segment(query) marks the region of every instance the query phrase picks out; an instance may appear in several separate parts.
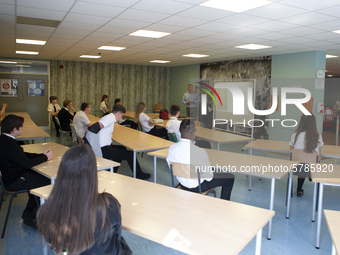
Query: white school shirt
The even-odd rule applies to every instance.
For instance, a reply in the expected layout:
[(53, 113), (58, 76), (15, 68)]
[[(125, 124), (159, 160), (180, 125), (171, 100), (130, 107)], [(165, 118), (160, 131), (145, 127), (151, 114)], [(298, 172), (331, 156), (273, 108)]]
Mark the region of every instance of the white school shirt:
[(143, 131), (148, 133), (154, 126), (155, 125), (149, 126), (149, 121), (150, 117), (143, 112), (141, 114), (140, 112), (139, 118), (139, 122), (141, 123)]
[[(48, 106), (47, 111), (50, 112), (54, 112), (54, 108), (52, 103), (51, 102)], [(60, 111), (61, 107), (58, 105), (60, 104), (58, 104), (53, 105), (56, 107), (56, 111), (57, 113), (59, 109)]]
[[(207, 152), (203, 149), (195, 145), (191, 140), (182, 138), (179, 142), (174, 144), (170, 146), (166, 160), (170, 167), (170, 162), (180, 163), (185, 164), (189, 164), (202, 167), (203, 170), (210, 166), (210, 163)], [(180, 177), (176, 177), (179, 182), (184, 186), (188, 188), (194, 188), (198, 186), (198, 181), (197, 177), (190, 179)], [(212, 172), (201, 172), (201, 183), (206, 180), (207, 181), (211, 181), (213, 176)]]
[[(305, 149), (305, 132), (301, 132), (297, 138), (295, 145), (294, 146), (294, 142), (296, 133), (295, 131), (291, 136), (289, 143), (290, 145), (294, 147), (294, 149)], [(318, 144), (316, 148), (315, 149), (316, 152), (319, 153), (319, 147), (323, 146), (324, 144), (321, 135), (319, 134)]]
[(104, 110), (104, 107), (108, 108), (107, 107), (106, 102), (104, 101), (102, 101), (100, 105), (100, 110), (102, 110), (104, 114), (105, 113), (107, 112)]
[(91, 123), (84, 111), (81, 111), (77, 112), (73, 120), (73, 122), (76, 132), (76, 134), (82, 138), (84, 137), (87, 131), (87, 129), (86, 125), (87, 125)]
[(175, 117), (171, 117), (169, 121), (168, 121), (166, 125), (166, 130), (167, 128), (168, 133), (175, 133), (177, 138), (177, 141), (180, 141), (181, 137), (181, 133), (180, 133), (179, 129), (181, 122), (182, 121), (180, 121)]

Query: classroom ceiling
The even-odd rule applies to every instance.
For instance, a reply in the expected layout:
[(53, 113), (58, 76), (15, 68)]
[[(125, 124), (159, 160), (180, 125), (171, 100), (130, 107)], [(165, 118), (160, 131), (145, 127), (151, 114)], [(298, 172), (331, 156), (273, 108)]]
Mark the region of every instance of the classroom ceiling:
[[(331, 55), (340, 56), (340, 35), (331, 31), (340, 30), (340, 0), (271, 0), (271, 4), (240, 13), (210, 8), (199, 5), (207, 0), (28, 0), (0, 0), (0, 57), (40, 60), (63, 60), (128, 64), (176, 66), (272, 55), (319, 50)], [(128, 35), (140, 29), (167, 32), (172, 34), (158, 39), (139, 37)], [(340, 77), (340, 58), (327, 59), (327, 73)], [(234, 47), (251, 43), (272, 46), (272, 48), (257, 50), (238, 49)], [(15, 39), (24, 39), (47, 40), (44, 46), (17, 44)], [(127, 47), (124, 51), (97, 50), (102, 45)], [(211, 56), (203, 58), (190, 58), (181, 56), (189, 53), (206, 54)], [(39, 51), (37, 56), (16, 54), (16, 50)], [(98, 55), (100, 53), (101, 59), (82, 59), (79, 55)], [(150, 60), (167, 60), (172, 62), (165, 64), (152, 64)]]

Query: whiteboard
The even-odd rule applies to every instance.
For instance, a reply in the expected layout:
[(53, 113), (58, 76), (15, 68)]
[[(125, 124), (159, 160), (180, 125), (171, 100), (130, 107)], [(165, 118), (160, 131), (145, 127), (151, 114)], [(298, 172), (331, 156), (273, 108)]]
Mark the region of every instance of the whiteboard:
[[(238, 122), (244, 122), (245, 119), (246, 126), (249, 120), (253, 119), (253, 114), (248, 110), (248, 106), (247, 102), (248, 98), (248, 88), (252, 88), (253, 92), (252, 96), (252, 100), (254, 103), (255, 88), (255, 84), (253, 80), (252, 81), (232, 82), (215, 82), (214, 87), (221, 99), (222, 105), (219, 102), (216, 94), (215, 99), (217, 103), (215, 107), (214, 115), (215, 113), (215, 119), (223, 119), (228, 120), (229, 123), (232, 120), (233, 123)], [(230, 85), (235, 86), (240, 89), (243, 93), (244, 97), (244, 115), (233, 115), (233, 95), (229, 88)]]

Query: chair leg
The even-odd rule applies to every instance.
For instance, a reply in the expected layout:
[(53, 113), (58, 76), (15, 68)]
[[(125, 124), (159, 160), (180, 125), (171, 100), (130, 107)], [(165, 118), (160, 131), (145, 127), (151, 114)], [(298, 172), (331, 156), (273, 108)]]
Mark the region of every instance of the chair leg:
[(61, 144), (63, 136), (63, 132), (60, 132), (59, 143), (60, 144)]
[(8, 208), (6, 216), (4, 225), (1, 237), (2, 240), (4, 238), (7, 225), (10, 212), (12, 203), (13, 201), (14, 196), (11, 196), (11, 197)]

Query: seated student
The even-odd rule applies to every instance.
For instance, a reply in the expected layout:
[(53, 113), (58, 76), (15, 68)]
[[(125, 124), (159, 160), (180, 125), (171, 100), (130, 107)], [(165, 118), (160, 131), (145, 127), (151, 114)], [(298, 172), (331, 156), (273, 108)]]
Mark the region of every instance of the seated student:
[[(0, 156), (2, 180), (6, 188), (11, 191), (25, 190), (26, 188), (28, 190), (51, 184), (49, 179), (31, 169), (32, 167), (44, 162), (52, 159), (53, 154), (51, 150), (46, 150), (43, 154), (30, 153), (24, 152), (15, 138), (22, 134), (24, 118), (11, 114), (8, 115), (2, 120), (1, 125), (2, 133), (0, 137)], [(36, 201), (36, 197), (33, 195), (29, 195), (29, 199), (22, 215), (23, 223), (34, 228), (37, 228), (36, 223), (36, 212), (38, 208)]]
[(0, 118), (2, 118), (4, 116), (6, 107), (9, 105), (5, 103), (3, 103), (2, 106), (2, 108), (0, 112)]
[(74, 117), (73, 122), (76, 132), (77, 135), (82, 138), (84, 137), (87, 131), (87, 128), (91, 126), (92, 125), (86, 114), (89, 114), (91, 111), (91, 105), (88, 103), (85, 102), (81, 104), (81, 111), (77, 112)]
[[(66, 99), (63, 103), (63, 107), (59, 112), (57, 115), (60, 122), (61, 127), (63, 131), (71, 131), (70, 124), (74, 117), (74, 116), (76, 113), (75, 109), (73, 107), (72, 102), (70, 99)], [(73, 115), (68, 111), (73, 109), (74, 115)]]
[[(133, 121), (129, 120), (127, 120), (125, 115), (123, 115), (122, 119), (119, 121), (118, 122), (119, 124), (124, 125), (128, 125), (132, 128), (137, 130), (138, 124)], [(114, 102), (115, 106), (117, 104), (122, 105), (122, 100), (120, 98), (116, 98)]]
[(167, 122), (166, 127), (168, 133), (175, 133), (177, 138), (177, 141), (180, 141), (181, 137), (181, 134), (179, 130), (180, 124), (182, 122), (177, 119), (180, 115), (180, 107), (177, 105), (171, 105), (170, 108), (171, 119)]
[(100, 109), (103, 113), (103, 116), (110, 113), (110, 112), (107, 102), (109, 98), (108, 95), (103, 95), (101, 100)]
[[(206, 168), (210, 165), (209, 159), (207, 153), (204, 149), (200, 148), (193, 143), (195, 136), (195, 123), (189, 119), (185, 119), (180, 123), (181, 140), (177, 143), (171, 146), (170, 146), (166, 160), (170, 166), (170, 162), (189, 164)], [(202, 192), (210, 189), (215, 187), (222, 186), (221, 199), (230, 200), (231, 192), (233, 187), (234, 179), (234, 175), (229, 173), (221, 173), (201, 172), (201, 188)], [(189, 179), (185, 178), (177, 177), (181, 187), (185, 190), (196, 192), (199, 190), (197, 178), (193, 179)]]
[(166, 129), (162, 128), (157, 128), (153, 125), (157, 124), (147, 115), (143, 112), (145, 109), (145, 103), (143, 102), (139, 102), (136, 107), (135, 112), (135, 117), (134, 119), (135, 123), (138, 123), (138, 120), (141, 124), (143, 132), (145, 132), (147, 133), (155, 136), (164, 138), (168, 140), (168, 137)]
[(50, 100), (50, 104), (48, 106), (47, 110), (50, 114), (55, 125), (56, 132), (56, 136), (59, 137), (60, 135), (59, 127), (55, 120), (55, 118), (58, 114), (61, 108), (57, 102), (57, 98), (56, 96), (52, 96), (48, 99)]
[[(99, 120), (98, 123), (100, 127), (100, 131), (96, 134), (92, 132), (87, 132), (86, 136), (86, 140), (88, 141), (96, 155), (97, 156), (112, 160), (120, 163), (123, 160), (127, 160), (127, 161), (132, 171), (133, 167), (133, 152), (120, 145), (112, 145), (111, 137), (114, 130), (114, 123), (118, 121), (122, 118), (122, 115), (126, 112), (124, 107), (120, 105), (115, 105), (113, 108), (112, 113), (106, 115)], [(151, 175), (142, 171), (138, 161), (136, 161), (136, 177), (140, 179), (150, 179)], [(115, 172), (117, 172), (119, 168), (115, 168)]]
[(79, 254), (83, 255), (98, 254), (132, 254), (122, 235), (122, 221), (120, 205), (117, 199), (110, 194), (104, 192), (98, 194), (98, 183), (97, 168), (95, 156), (89, 145), (84, 145), (73, 146), (64, 155), (61, 161), (58, 172), (58, 177), (48, 198), (38, 211), (37, 216), (39, 233), (57, 254), (63, 254), (66, 250), (68, 254)]

